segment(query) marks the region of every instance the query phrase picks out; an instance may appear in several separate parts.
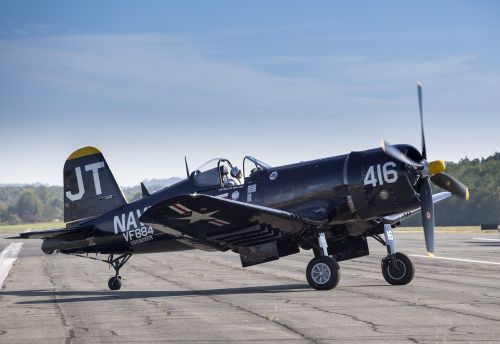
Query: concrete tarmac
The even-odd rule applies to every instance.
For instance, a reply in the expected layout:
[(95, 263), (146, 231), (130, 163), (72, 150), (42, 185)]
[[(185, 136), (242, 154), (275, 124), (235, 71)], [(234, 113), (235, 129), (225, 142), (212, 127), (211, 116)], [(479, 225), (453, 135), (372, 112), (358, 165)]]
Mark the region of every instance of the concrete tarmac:
[[(108, 291), (107, 282), (112, 273), (104, 263), (66, 255), (45, 255), (39, 250), (40, 240), (15, 241), (0, 239), (0, 252), (13, 242), (24, 242), (19, 255), (3, 284), (0, 294), (0, 343), (104, 343), (113, 342), (240, 343), (271, 342), (294, 343), (367, 343), (500, 342), (500, 265), (486, 263), (500, 263), (500, 242), (495, 241), (499, 235), (475, 234), (436, 234), (436, 251), (439, 256), (472, 260), (476, 262), (431, 259), (422, 257), (411, 257), (416, 267), (415, 279), (408, 286), (392, 286), (385, 283), (380, 270), (380, 260), (385, 254), (385, 247), (370, 239), (371, 256), (340, 263), (343, 275), (338, 287), (330, 291), (316, 291), (309, 288), (305, 279), (305, 268), (312, 255), (309, 251), (251, 268), (241, 268), (238, 255), (231, 253), (207, 253), (198, 250), (134, 256), (121, 271), (123, 285), (121, 291)], [(411, 255), (425, 255), (423, 234), (400, 234), (396, 233), (397, 249)], [(479, 236), (492, 240), (478, 240)]]

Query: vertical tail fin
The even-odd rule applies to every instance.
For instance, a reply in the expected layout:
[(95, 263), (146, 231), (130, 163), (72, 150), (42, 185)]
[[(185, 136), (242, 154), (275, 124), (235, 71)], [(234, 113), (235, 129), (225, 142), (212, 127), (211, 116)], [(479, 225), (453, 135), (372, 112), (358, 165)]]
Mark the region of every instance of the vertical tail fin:
[(96, 147), (84, 147), (73, 152), (66, 161), (64, 167), (64, 222), (70, 222), (100, 215), (104, 213), (117, 208), (128, 203), (113, 176), (109, 167), (101, 152)]

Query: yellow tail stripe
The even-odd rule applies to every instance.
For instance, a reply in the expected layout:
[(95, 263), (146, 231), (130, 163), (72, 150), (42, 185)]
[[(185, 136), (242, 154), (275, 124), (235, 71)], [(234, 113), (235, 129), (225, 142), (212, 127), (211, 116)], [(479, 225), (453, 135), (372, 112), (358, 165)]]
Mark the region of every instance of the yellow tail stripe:
[(94, 147), (88, 146), (79, 149), (73, 152), (67, 159), (68, 160), (70, 160), (86, 156), (95, 154), (100, 153), (99, 149), (98, 149)]

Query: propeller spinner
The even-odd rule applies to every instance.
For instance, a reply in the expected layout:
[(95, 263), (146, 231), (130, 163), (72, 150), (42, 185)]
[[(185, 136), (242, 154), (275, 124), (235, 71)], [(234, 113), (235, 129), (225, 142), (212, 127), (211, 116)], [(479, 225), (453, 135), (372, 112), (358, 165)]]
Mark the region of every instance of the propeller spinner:
[(454, 195), (466, 200), (469, 200), (469, 192), (467, 187), (461, 182), (444, 172), (446, 168), (444, 161), (439, 160), (427, 162), (427, 154), (425, 140), (423, 120), (422, 91), (421, 83), (417, 83), (418, 98), (421, 127), (422, 149), (422, 155), (423, 161), (417, 162), (407, 156), (396, 147), (384, 140), (381, 141), (382, 150), (388, 155), (394, 159), (404, 163), (415, 170), (422, 179), (419, 184), (418, 190), (420, 197), (422, 221), (423, 225), (427, 252), (432, 256), (434, 251), (434, 207), (431, 188), (429, 180), (441, 188), (450, 192)]

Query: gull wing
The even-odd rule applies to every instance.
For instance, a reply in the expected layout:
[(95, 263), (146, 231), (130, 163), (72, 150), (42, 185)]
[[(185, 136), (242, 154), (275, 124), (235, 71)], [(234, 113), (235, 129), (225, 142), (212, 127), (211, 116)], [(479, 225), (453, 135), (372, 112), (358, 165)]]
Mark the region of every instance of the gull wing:
[(190, 237), (195, 241), (218, 247), (234, 248), (251, 246), (292, 236), (300, 233), (311, 227), (323, 227), (327, 223), (304, 218), (288, 212), (267, 207), (199, 194), (191, 194), (173, 197), (162, 201), (154, 205), (140, 217), (140, 221), (153, 227), (158, 230), (180, 238)]

